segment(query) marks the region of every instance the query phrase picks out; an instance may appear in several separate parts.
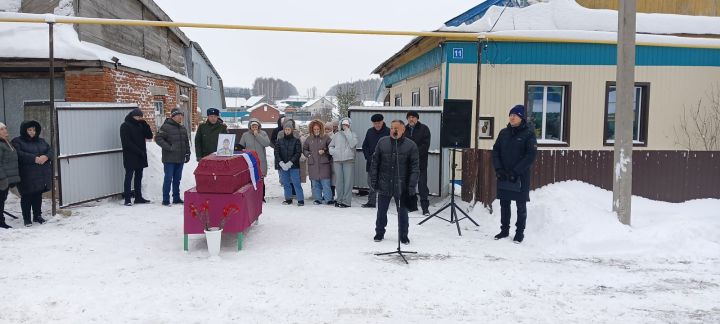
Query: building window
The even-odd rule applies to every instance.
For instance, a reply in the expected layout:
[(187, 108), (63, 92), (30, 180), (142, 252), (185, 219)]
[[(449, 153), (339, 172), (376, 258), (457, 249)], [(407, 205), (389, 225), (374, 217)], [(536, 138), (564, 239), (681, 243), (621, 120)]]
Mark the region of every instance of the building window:
[[(645, 83), (636, 83), (633, 99), (633, 110), (634, 114), (633, 131), (633, 141), (635, 145), (646, 145), (647, 139), (647, 126), (649, 106), (649, 84)], [(615, 125), (616, 107), (617, 99), (615, 82), (607, 82), (606, 89), (606, 99), (605, 120), (604, 144), (609, 145), (614, 143), (615, 135)]]
[(394, 106), (402, 106), (402, 96), (401, 94), (397, 94), (395, 95)]
[(212, 89), (213, 87), (213, 78), (212, 76), (208, 76), (207, 79), (207, 87), (208, 89)]
[(421, 106), (420, 105), (420, 94), (419, 90), (412, 92), (412, 106), (417, 107)]
[(526, 100), (527, 118), (528, 122), (532, 124), (539, 144), (560, 145), (564, 146), (569, 145), (569, 131), (570, 101), (571, 83), (549, 82), (526, 82)]
[(155, 113), (155, 121), (157, 129), (161, 127), (165, 120), (164, 102), (162, 101), (153, 101), (153, 105)]
[(439, 87), (435, 86), (429, 88), (429, 106), (438, 106), (440, 105), (439, 98)]

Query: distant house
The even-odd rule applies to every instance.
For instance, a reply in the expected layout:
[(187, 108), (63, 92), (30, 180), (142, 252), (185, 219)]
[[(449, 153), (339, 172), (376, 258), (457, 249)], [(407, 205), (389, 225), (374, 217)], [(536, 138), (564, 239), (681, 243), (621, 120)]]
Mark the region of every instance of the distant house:
[(246, 110), (247, 106), (247, 99), (243, 97), (225, 97), (225, 109), (234, 111), (241, 110)]
[(246, 110), (250, 113), (250, 118), (257, 118), (262, 123), (273, 123), (277, 121), (279, 117), (280, 113), (278, 109), (274, 106), (266, 103), (260, 103)]
[[(79, 25), (57, 24), (54, 28), (56, 77), (55, 86), (57, 99), (82, 102), (126, 102), (137, 103), (144, 113), (145, 118), (154, 130), (165, 120), (171, 109), (178, 107), (185, 112), (187, 128), (198, 124), (198, 93), (194, 82), (188, 75), (186, 51), (193, 44), (179, 28), (147, 28), (107, 25)], [(0, 115), (0, 119), (6, 123), (14, 135), (19, 131), (19, 125), (23, 118), (23, 103), (27, 100), (48, 100), (49, 84), (47, 80), (48, 55), (47, 44), (37, 44), (47, 39), (49, 27), (45, 24), (1, 23), (0, 29), (0, 52)], [(19, 9), (5, 2), (0, 2), (0, 10), (13, 17), (45, 17), (49, 13), (72, 16), (171, 21), (170, 17), (152, 0), (129, 0), (123, 1), (91, 0), (58, 1), (36, 0), (23, 0)]]
[(253, 96), (247, 99), (247, 100), (244, 107), (246, 108), (250, 108), (255, 106), (261, 103), (268, 103), (267, 99), (264, 95), (261, 95), (257, 96)]
[(206, 117), (206, 112), (208, 108), (216, 108), (221, 110), (225, 110), (225, 100), (223, 82), (218, 72), (214, 67), (206, 54), (197, 42), (191, 42), (191, 46), (186, 49), (186, 56), (188, 67), (188, 76), (194, 81), (197, 86), (197, 107), (201, 112), (202, 116)]
[(337, 103), (337, 99), (334, 97), (320, 97), (322, 98), (312, 100), (303, 105), (302, 109), (308, 111), (312, 115), (320, 114), (323, 110), (328, 110), (331, 112), (336, 111), (338, 108)]

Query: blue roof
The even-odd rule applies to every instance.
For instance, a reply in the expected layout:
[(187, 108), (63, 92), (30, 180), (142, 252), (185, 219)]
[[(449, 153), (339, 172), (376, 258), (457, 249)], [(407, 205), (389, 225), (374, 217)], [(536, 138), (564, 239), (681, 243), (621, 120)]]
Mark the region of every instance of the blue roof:
[(469, 24), (476, 21), (482, 17), (487, 11), (491, 6), (505, 6), (507, 2), (507, 7), (515, 7), (521, 5), (515, 0), (486, 0), (478, 5), (454, 18), (446, 22), (445, 25), (449, 27), (454, 27), (459, 26), (463, 24)]

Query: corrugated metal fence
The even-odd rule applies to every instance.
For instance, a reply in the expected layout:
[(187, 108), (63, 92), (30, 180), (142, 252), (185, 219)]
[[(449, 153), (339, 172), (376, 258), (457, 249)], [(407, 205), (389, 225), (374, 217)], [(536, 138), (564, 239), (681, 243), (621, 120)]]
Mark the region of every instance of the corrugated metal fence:
[[(633, 194), (655, 200), (671, 202), (681, 202), (694, 199), (711, 198), (720, 198), (720, 152), (656, 151), (633, 151)], [(613, 161), (613, 151), (590, 151), (540, 150), (532, 170), (531, 188), (535, 189), (552, 183), (571, 180), (579, 180), (612, 191)], [(463, 154), (463, 181), (462, 200), (467, 201), (477, 201), (488, 207), (495, 198), (496, 177), (492, 165), (492, 150), (467, 150)]]

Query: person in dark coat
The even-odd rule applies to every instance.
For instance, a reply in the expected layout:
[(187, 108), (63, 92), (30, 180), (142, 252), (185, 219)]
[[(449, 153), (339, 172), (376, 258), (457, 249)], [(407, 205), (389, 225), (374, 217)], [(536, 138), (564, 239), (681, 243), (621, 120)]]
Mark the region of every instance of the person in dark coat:
[(182, 175), (183, 164), (189, 162), (191, 157), (189, 137), (187, 131), (183, 125), (184, 114), (176, 108), (171, 111), (171, 118), (168, 118), (161, 127), (156, 136), (156, 142), (162, 149), (162, 161), (164, 165), (163, 199), (162, 204), (166, 206), (170, 206), (170, 188), (172, 183), (173, 200), (172, 204), (182, 204), (183, 202), (180, 196), (180, 183)]
[(279, 133), (283, 132), (283, 127), (285, 119), (285, 116), (281, 114), (278, 118), (277, 123), (277, 127), (272, 131), (270, 140), (272, 144), (272, 147), (275, 148), (278, 138)]
[(408, 234), (409, 230), (408, 211), (406, 205), (410, 198), (414, 196), (420, 173), (419, 165), (420, 161), (418, 148), (414, 142), (405, 136), (405, 128), (403, 122), (395, 119), (391, 124), (391, 135), (381, 138), (378, 142), (372, 160), (370, 171), (370, 186), (378, 193), (377, 204), (377, 215), (374, 241), (379, 242), (384, 238), (385, 230), (387, 223), (387, 213), (391, 198), (394, 198), (398, 211), (398, 218), (400, 241), (405, 244), (409, 244)]
[(196, 158), (198, 162), (204, 157), (216, 152), (218, 143), (219, 135), (228, 133), (227, 131), (227, 127), (219, 117), (220, 111), (215, 108), (209, 108), (207, 111), (207, 120), (199, 125), (195, 137), (195, 142)]
[(523, 242), (527, 215), (526, 203), (530, 200), (529, 196), (530, 186), (530, 170), (537, 153), (537, 143), (535, 134), (526, 119), (525, 106), (517, 105), (509, 111), (509, 123), (505, 129), (501, 130), (493, 147), (493, 164), (496, 174), (498, 186), (497, 191), (497, 197), (500, 201), (501, 209), (501, 232), (495, 236), (496, 241), (509, 236), (511, 213), (511, 201), (516, 201), (517, 211), (516, 233), (513, 240), (517, 243)]
[(420, 198), (421, 207), (423, 215), (428, 216), (430, 215), (429, 208), (429, 189), (427, 183), (427, 174), (429, 150), (431, 141), (431, 133), (429, 127), (419, 122), (419, 114), (415, 111), (409, 111), (406, 115), (408, 123), (406, 127), (406, 137), (412, 140), (417, 146), (419, 151), (420, 165), (420, 175), (418, 183), (418, 191)]
[(7, 229), (11, 228), (11, 226), (7, 225), (4, 218), (4, 208), (8, 193), (10, 188), (15, 186), (20, 182), (20, 178), (17, 152), (10, 142), (7, 126), (0, 122), (0, 228)]
[[(380, 138), (390, 135), (390, 130), (384, 122), (384, 116), (381, 114), (374, 114), (371, 119), (373, 126), (367, 130), (362, 146), (363, 154), (366, 160), (366, 172), (368, 172), (368, 186), (369, 184), (369, 174), (372, 161), (372, 157), (375, 151), (375, 148)], [(369, 208), (376, 208), (376, 203), (377, 193), (370, 188), (370, 191), (368, 195), (368, 202), (360, 207)]]
[(300, 180), (300, 157), (302, 153), (302, 147), (300, 139), (294, 132), (294, 122), (291, 120), (287, 120), (284, 126), (284, 134), (277, 141), (274, 153), (275, 157), (275, 167), (279, 172), (284, 189), (284, 193), (285, 201), (282, 203), (286, 205), (292, 204), (292, 189), (294, 187), (298, 201), (298, 206), (304, 206), (304, 194)]
[[(143, 113), (139, 108), (135, 108), (126, 116), (124, 121), (120, 128), (120, 135), (123, 152), (123, 164), (125, 169), (124, 190), (124, 203), (127, 207), (132, 205), (131, 196), (134, 196), (134, 203), (139, 204), (150, 203), (150, 201), (144, 198), (142, 194), (142, 185), (143, 169), (148, 167), (148, 163), (146, 145), (146, 140), (153, 139), (153, 134), (151, 128), (143, 118)], [(131, 183), (134, 177), (134, 191), (131, 191)]]
[[(32, 222), (43, 224), (45, 221), (42, 216), (42, 194), (51, 190), (51, 186), (53, 172), (51, 156), (53, 156), (53, 152), (50, 146), (44, 139), (40, 137), (42, 129), (41, 125), (37, 121), (31, 120), (21, 123), (20, 132), (20, 136), (12, 139), (12, 145), (17, 151), (21, 181), (18, 187), (21, 197), (21, 208), (25, 226), (32, 226)], [(31, 210), (33, 218), (31, 222)]]

